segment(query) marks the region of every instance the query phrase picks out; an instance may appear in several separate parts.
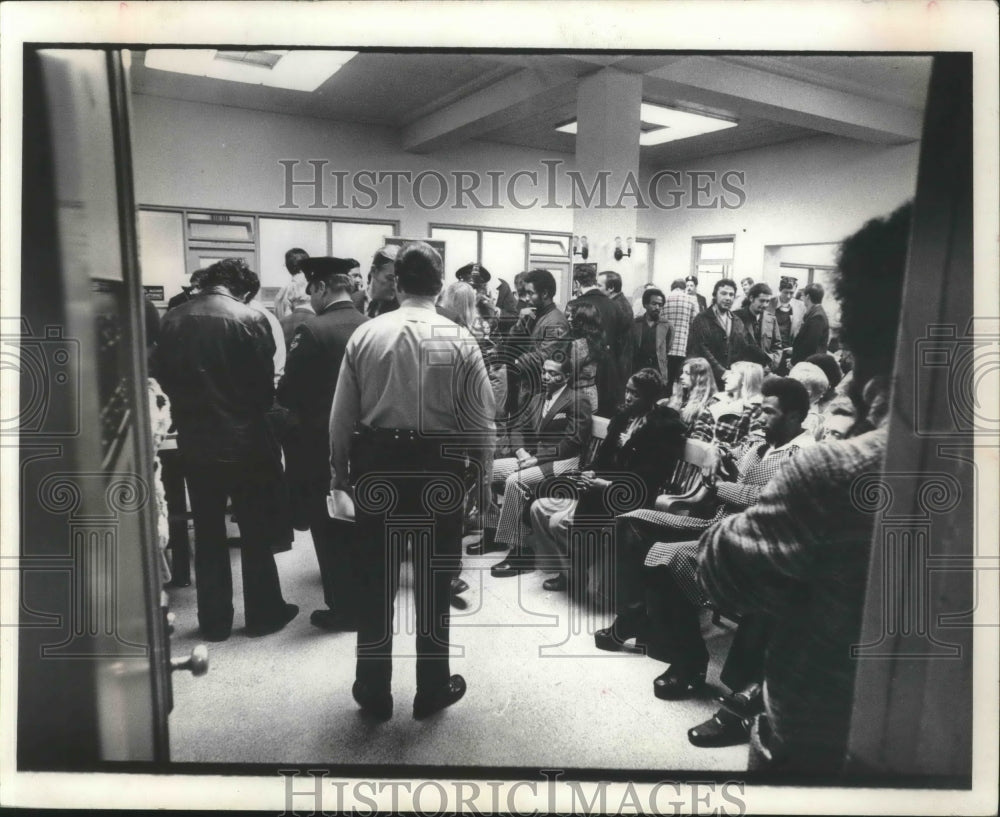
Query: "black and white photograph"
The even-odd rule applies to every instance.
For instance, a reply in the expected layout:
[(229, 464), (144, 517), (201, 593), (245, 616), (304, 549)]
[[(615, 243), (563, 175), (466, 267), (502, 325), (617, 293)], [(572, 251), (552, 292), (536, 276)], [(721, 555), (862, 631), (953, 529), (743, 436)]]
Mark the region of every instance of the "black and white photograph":
[(996, 814), (998, 781), (1000, 326), (998, 255), (998, 5), (987, 2), (416, 2), (2, 3), (2, 85), (0, 692), (2, 805), (16, 808), (249, 809), (273, 813)]

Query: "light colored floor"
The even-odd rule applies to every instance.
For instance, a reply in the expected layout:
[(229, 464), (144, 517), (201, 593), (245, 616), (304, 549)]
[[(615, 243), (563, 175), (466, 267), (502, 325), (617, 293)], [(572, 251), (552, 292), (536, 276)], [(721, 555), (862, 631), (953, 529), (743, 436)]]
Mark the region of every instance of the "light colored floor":
[[(652, 681), (666, 666), (642, 656), (601, 652), (593, 646), (593, 631), (610, 623), (610, 618), (588, 616), (563, 593), (545, 592), (540, 585), (547, 574), (537, 572), (499, 580), (488, 573), (498, 555), (466, 559), (463, 576), (470, 585), (468, 610), (453, 610), (451, 670), (465, 676), (469, 689), (462, 701), (423, 722), (414, 721), (411, 714), (415, 683), (412, 595), (405, 565), (398, 599), (393, 688), (395, 716), (387, 723), (374, 723), (361, 716), (350, 692), (354, 674), (355, 634), (328, 634), (309, 625), (309, 612), (322, 606), (322, 592), (309, 533), (297, 533), (293, 550), (276, 555), (285, 599), (300, 606), (299, 616), (278, 634), (252, 640), (243, 633), (238, 551), (232, 550), (236, 607), (233, 636), (225, 643), (209, 644), (210, 670), (200, 679), (179, 671), (173, 675), (175, 707), (170, 719), (171, 757), (175, 762), (341, 764), (744, 771), (747, 746), (713, 750), (697, 749), (688, 744), (685, 731), (715, 712), (720, 659), (733, 634), (703, 621), (713, 657), (708, 688), (695, 700), (663, 702), (652, 695)], [(194, 587), (169, 591), (176, 619), (172, 655), (185, 656), (198, 641)]]

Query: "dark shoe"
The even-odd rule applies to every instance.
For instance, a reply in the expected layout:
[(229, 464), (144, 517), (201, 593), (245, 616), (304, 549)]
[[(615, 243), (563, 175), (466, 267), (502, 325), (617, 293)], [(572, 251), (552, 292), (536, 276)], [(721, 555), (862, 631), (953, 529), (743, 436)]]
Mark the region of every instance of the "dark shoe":
[(492, 552), (497, 552), (507, 550), (507, 546), (495, 542), (496, 529), (490, 528), (485, 528), (481, 540), (471, 544), (466, 548), (466, 554), (474, 556), (483, 555)]
[(455, 703), (463, 697), (466, 691), (466, 683), (462, 675), (452, 675), (446, 684), (434, 692), (426, 695), (418, 692), (414, 699), (413, 710), (413, 717), (419, 720), (427, 717)]
[(459, 577), (456, 577), (451, 580), (451, 590), (452, 595), (458, 595), (466, 592), (469, 588), (469, 584)]
[(545, 580), (542, 585), (543, 589), (547, 591), (565, 591), (567, 587), (567, 578), (563, 573), (556, 576)]
[(723, 710), (727, 711), (740, 720), (750, 721), (758, 714), (764, 711), (764, 704), (762, 694), (762, 688), (760, 684), (755, 683), (736, 693), (722, 696), (718, 699), (723, 706)]
[(495, 565), (491, 569), (491, 575), (498, 578), (509, 577), (531, 572), (534, 570), (534, 553), (526, 548), (519, 550), (515, 549), (511, 550), (506, 559)]
[(191, 583), (190, 579), (183, 579), (173, 578), (164, 584), (164, 587), (173, 589), (190, 587)]
[(642, 652), (640, 648), (629, 647), (626, 643), (629, 639), (634, 638), (640, 635), (640, 625), (636, 619), (618, 616), (610, 627), (595, 631), (595, 645), (598, 649), (615, 652), (625, 651)]
[(720, 709), (712, 718), (688, 730), (688, 739), (691, 744), (700, 748), (718, 748), (743, 744), (749, 742), (750, 732), (747, 722), (731, 714), (724, 709)]
[(273, 623), (255, 627), (247, 627), (247, 634), (252, 637), (259, 637), (275, 633), (281, 630), (292, 620), (297, 616), (299, 609), (297, 605), (286, 603), (284, 613), (280, 619)]
[(205, 641), (214, 642), (222, 642), (228, 640), (231, 634), (231, 630), (213, 630), (202, 628), (199, 629), (199, 637)]
[(654, 680), (654, 696), (663, 700), (676, 700), (685, 698), (705, 684), (706, 671), (704, 667), (693, 667), (689, 665), (682, 665), (672, 664), (670, 668)]
[(455, 608), (460, 610), (464, 610), (468, 608), (469, 604), (465, 599), (458, 595), (452, 594), (450, 597), (450, 605)]
[(383, 721), (391, 719), (393, 710), (393, 699), (391, 694), (376, 695), (370, 691), (366, 685), (359, 681), (355, 681), (352, 688), (352, 695), (363, 711), (378, 720)]
[(312, 612), (310, 616), (310, 623), (319, 628), (331, 632), (356, 632), (358, 629), (358, 624), (354, 619), (329, 609), (320, 609)]

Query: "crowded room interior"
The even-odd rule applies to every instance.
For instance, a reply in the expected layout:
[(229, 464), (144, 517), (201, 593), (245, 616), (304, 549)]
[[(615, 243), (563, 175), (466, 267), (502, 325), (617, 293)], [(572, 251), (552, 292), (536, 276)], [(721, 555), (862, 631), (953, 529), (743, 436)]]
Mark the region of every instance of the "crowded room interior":
[[(175, 764), (187, 771), (313, 766), (432, 777), (545, 768), (597, 770), (608, 777), (686, 772), (788, 783), (967, 783), (972, 770), (972, 629), (947, 625), (973, 608), (972, 556), (975, 400), (952, 399), (972, 321), (972, 66), (963, 55), (252, 48), (213, 47), (37, 48), (25, 51), (24, 161), (40, 168), (37, 189), (23, 193), (21, 302), (38, 349), (70, 358), (72, 395), (21, 436), (22, 558), (18, 755), (23, 769), (94, 768), (104, 763)], [(67, 557), (88, 576), (74, 602), (36, 562)], [(96, 656), (57, 673), (40, 655), (70, 653)], [(71, 608), (83, 598), (86, 622), (73, 630)], [(43, 448), (58, 443), (73, 468)]]

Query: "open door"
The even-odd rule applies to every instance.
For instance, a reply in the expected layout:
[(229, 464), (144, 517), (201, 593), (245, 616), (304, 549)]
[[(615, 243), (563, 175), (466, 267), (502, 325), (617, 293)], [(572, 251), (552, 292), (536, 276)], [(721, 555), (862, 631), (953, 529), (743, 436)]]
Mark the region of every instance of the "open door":
[(110, 761), (168, 761), (169, 655), (157, 546), (142, 295), (137, 262), (126, 87), (121, 52), (97, 50), (25, 49), (21, 319), (3, 325), (4, 344), (18, 347), (21, 401), (18, 422), (4, 425), (4, 436), (20, 441), (20, 600), (18, 690), (18, 767), (22, 770), (71, 770), (100, 767)]

